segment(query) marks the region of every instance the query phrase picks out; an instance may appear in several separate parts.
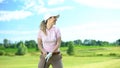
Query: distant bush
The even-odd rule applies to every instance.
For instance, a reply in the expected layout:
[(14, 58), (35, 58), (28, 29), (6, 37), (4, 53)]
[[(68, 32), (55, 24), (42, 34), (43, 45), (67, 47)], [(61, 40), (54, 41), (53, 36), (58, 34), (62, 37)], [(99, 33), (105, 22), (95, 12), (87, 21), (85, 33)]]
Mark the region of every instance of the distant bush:
[(21, 42), (16, 53), (14, 54), (19, 55), (25, 55), (27, 52), (27, 47)]
[(5, 53), (5, 56), (14, 56), (14, 54), (12, 53)]
[(97, 54), (97, 56), (103, 56), (103, 54)]
[(5, 55), (5, 51), (4, 50), (0, 50), (0, 56)]
[(120, 54), (117, 56), (120, 57)]
[(117, 56), (117, 54), (115, 53), (110, 53), (109, 56)]
[(74, 47), (73, 42), (69, 42), (68, 49), (67, 50), (67, 54), (70, 55), (74, 55)]

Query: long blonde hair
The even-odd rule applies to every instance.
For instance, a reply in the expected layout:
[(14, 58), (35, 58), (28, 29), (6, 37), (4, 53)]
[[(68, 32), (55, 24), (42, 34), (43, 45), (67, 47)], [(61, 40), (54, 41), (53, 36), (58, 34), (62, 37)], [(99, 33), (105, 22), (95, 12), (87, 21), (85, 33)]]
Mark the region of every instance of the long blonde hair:
[(47, 35), (46, 31), (46, 27), (47, 21), (43, 20), (40, 25), (40, 30), (42, 30), (43, 31), (45, 35)]

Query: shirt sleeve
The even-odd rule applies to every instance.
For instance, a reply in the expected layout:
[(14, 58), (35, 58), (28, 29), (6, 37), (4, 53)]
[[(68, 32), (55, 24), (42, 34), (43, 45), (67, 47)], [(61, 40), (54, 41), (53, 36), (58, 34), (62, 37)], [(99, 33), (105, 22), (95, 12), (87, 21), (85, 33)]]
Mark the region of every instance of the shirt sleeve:
[(41, 39), (42, 38), (41, 34), (41, 30), (39, 30), (38, 35), (37, 39), (38, 38)]
[(61, 33), (59, 29), (57, 28), (56, 27), (56, 32), (57, 36), (56, 34), (57, 38), (61, 37)]

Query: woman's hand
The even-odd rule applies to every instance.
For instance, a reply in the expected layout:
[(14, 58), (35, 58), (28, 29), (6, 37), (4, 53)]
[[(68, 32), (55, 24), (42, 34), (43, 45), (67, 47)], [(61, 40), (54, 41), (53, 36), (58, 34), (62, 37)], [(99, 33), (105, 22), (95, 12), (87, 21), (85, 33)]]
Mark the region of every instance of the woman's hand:
[(48, 61), (52, 56), (52, 52), (49, 52), (46, 56), (45, 58), (46, 60), (47, 63)]
[(46, 51), (42, 51), (44, 57), (46, 57), (47, 53)]

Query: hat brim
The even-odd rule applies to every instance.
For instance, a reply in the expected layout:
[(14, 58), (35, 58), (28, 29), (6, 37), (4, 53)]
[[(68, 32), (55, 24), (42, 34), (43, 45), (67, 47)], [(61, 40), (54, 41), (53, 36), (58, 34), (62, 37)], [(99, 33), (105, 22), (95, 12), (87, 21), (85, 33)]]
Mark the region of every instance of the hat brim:
[(61, 15), (57, 15), (53, 17), (58, 18), (61, 17), (59, 16)]

